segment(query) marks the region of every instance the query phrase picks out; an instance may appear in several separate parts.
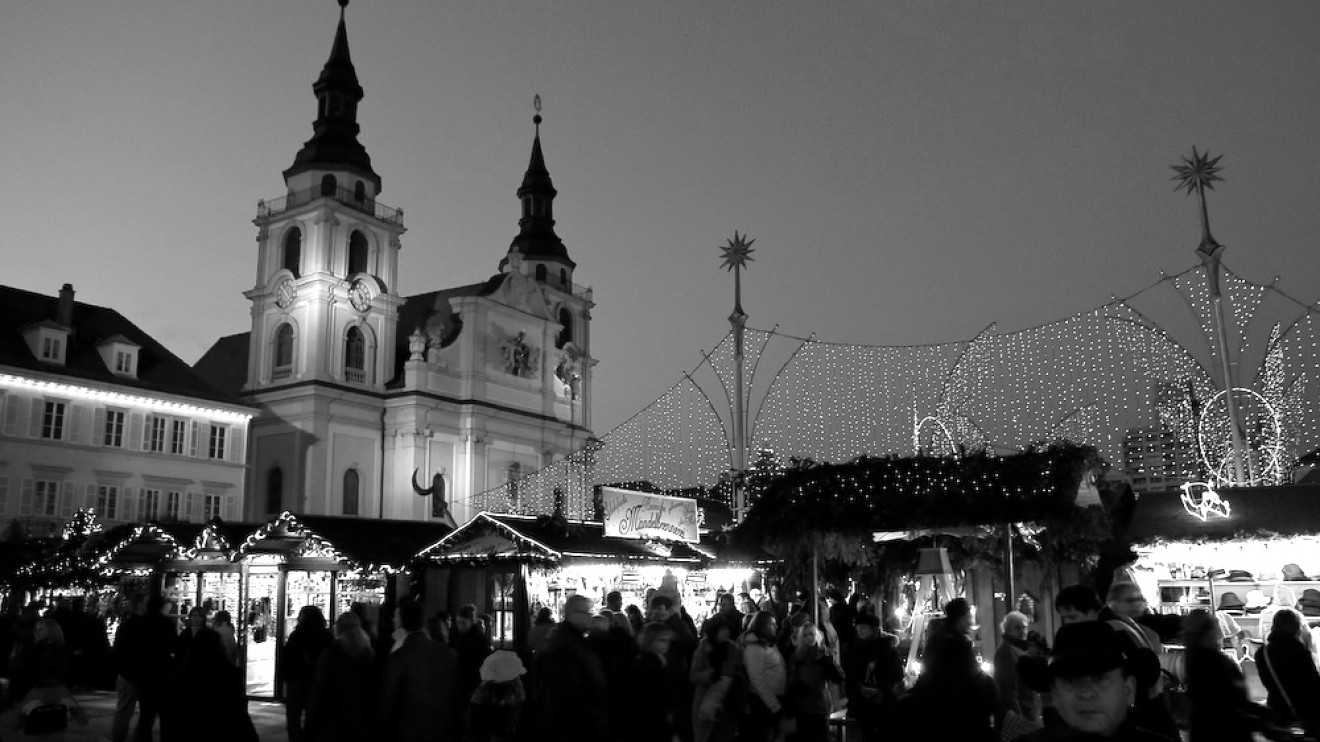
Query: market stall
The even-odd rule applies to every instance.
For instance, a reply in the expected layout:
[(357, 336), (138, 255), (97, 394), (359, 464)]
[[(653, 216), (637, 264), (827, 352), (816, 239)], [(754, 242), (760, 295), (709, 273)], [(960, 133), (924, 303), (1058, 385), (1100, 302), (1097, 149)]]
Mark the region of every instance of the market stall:
[[(773, 558), (758, 552), (734, 552), (709, 534), (700, 534), (694, 525), (677, 538), (672, 529), (661, 528), (655, 533), (643, 530), (641, 537), (620, 536), (608, 517), (603, 521), (570, 520), (551, 516), (500, 515), (483, 512), (419, 553), (418, 561), (429, 565), (425, 581), (428, 613), (470, 603), (493, 617), (492, 640), (499, 646), (520, 648), (537, 608), (548, 607), (556, 617), (569, 595), (587, 595), (600, 606), (609, 592), (620, 591), (625, 606), (632, 604), (644, 609), (647, 592), (667, 582), (675, 586), (685, 609), (698, 623), (713, 612), (717, 594), (723, 591), (740, 591), (757, 568), (764, 568)], [(656, 502), (682, 500), (637, 492), (638, 499)]]
[(1193, 484), (1175, 492), (1144, 494), (1137, 504), (1127, 536), (1139, 558), (1130, 568), (1153, 610), (1165, 614), (1184, 614), (1201, 608), (1231, 619), (1249, 643), (1265, 640), (1260, 624), (1279, 608), (1292, 604), (1313, 628), (1320, 628), (1320, 485), (1213, 490)]

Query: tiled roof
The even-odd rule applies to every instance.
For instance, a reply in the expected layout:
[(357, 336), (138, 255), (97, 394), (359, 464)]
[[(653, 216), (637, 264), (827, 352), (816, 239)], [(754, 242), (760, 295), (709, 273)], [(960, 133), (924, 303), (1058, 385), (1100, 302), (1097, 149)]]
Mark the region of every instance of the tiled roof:
[(213, 387), (225, 393), (238, 396), (246, 380), (250, 331), (220, 338), (211, 346), (193, 366), (194, 372)]
[[(59, 298), (0, 285), (0, 365), (68, 377), (71, 383), (76, 380), (106, 383), (140, 390), (145, 393), (162, 393), (237, 405), (243, 404), (233, 396), (216, 389), (157, 341), (115, 310), (74, 301), (65, 365), (41, 362), (32, 352), (22, 334), (22, 329), (32, 324), (55, 320)], [(109, 370), (97, 348), (98, 343), (117, 335), (139, 346), (137, 377), (116, 375)]]
[(1225, 488), (1217, 492), (1230, 508), (1229, 518), (1221, 518), (1212, 515), (1203, 521), (1189, 513), (1182, 503), (1180, 491), (1144, 494), (1137, 502), (1129, 531), (1129, 540), (1135, 544), (1145, 544), (1160, 540), (1174, 541), (1221, 540), (1277, 534), (1281, 536), (1320, 534), (1320, 485), (1248, 488)]

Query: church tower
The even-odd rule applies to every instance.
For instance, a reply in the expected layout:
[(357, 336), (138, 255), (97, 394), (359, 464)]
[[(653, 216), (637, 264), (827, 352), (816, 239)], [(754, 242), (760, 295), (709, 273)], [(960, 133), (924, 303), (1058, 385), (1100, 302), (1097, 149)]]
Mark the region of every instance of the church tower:
[(377, 201), (382, 182), (358, 136), (357, 109), (364, 94), (350, 56), (344, 13), (347, 0), (340, 0), (341, 12), (330, 55), (312, 88), (318, 105), (312, 134), (283, 173), (286, 195), (258, 203), (256, 285), (244, 295), (251, 301), (251, 326), (245, 394), (264, 408), (253, 429), (252, 501), (247, 516), (260, 517), (283, 509), (368, 515), (379, 498), (380, 446), (380, 396), (394, 372), (398, 310), (404, 301), (397, 291), (402, 212)]

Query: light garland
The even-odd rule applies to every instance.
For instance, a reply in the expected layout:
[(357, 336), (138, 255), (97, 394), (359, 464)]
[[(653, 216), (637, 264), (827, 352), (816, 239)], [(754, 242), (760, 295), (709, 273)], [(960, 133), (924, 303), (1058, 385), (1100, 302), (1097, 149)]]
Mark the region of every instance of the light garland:
[(202, 406), (192, 403), (67, 383), (63, 381), (48, 380), (5, 373), (0, 373), (0, 386), (7, 386), (34, 391), (38, 393), (84, 399), (125, 406), (140, 407), (173, 415), (199, 417), (235, 422), (247, 422), (256, 416), (256, 412), (232, 408)]

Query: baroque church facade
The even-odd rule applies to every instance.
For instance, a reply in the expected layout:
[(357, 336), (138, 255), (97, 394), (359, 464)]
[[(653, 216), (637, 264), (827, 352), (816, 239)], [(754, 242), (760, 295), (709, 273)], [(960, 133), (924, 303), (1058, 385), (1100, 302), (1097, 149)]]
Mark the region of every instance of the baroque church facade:
[(517, 193), (521, 208), (518, 230), (492, 277), (483, 282), (404, 296), (398, 289), (404, 229), (403, 212), (378, 201), (383, 185), (358, 137), (357, 108), (364, 94), (351, 61), (343, 8), (329, 58), (313, 87), (318, 107), (312, 134), (283, 173), (286, 195), (257, 204), (256, 284), (244, 294), (251, 305), (251, 331), (219, 339), (194, 367), (202, 377), (261, 410), (252, 422), (245, 520), (262, 520), (280, 512), (463, 523), (473, 515), (471, 496), (524, 476), (582, 446), (590, 435), (592, 292), (574, 284), (575, 264), (554, 229), (554, 187), (544, 161), (537, 117), (529, 164)]

